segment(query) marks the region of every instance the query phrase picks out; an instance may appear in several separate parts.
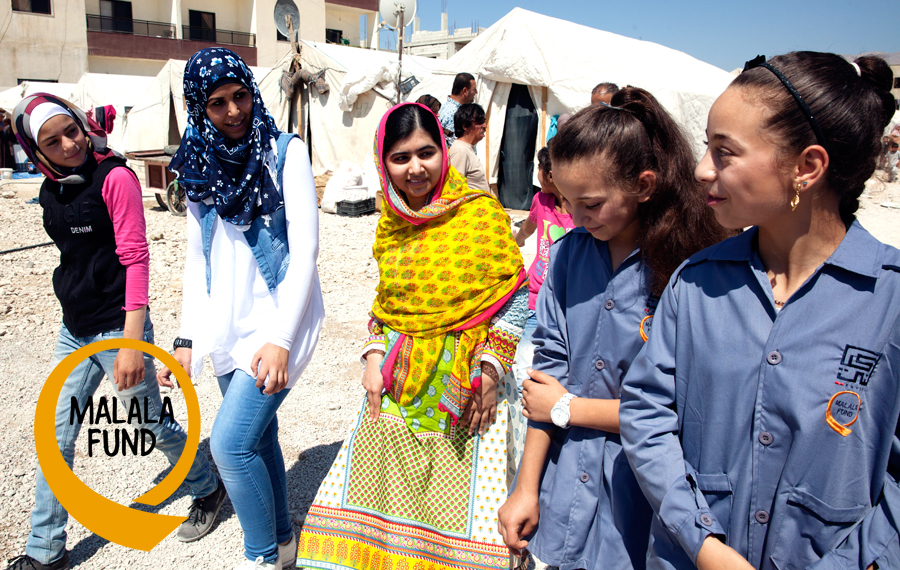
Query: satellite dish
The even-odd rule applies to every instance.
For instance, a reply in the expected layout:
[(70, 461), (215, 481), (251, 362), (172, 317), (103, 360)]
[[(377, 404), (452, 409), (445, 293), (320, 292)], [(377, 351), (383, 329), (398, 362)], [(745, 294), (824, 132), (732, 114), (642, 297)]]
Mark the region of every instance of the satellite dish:
[(379, 11), (382, 20), (386, 26), (396, 29), (400, 24), (400, 12), (403, 11), (403, 20), (404, 26), (412, 23), (416, 13), (417, 8), (417, 4), (416, 0), (379, 0)]
[[(293, 0), (277, 0), (274, 11), (274, 17), (276, 26), (278, 31), (289, 40), (294, 41), (299, 29), (300, 14), (297, 6)], [(291, 16), (294, 37), (293, 38), (287, 22), (286, 16)]]

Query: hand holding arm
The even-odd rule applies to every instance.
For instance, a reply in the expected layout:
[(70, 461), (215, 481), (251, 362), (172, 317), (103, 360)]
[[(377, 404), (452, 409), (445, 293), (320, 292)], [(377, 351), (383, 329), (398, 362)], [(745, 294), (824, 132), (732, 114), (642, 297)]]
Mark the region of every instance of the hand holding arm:
[[(523, 412), (526, 418), (540, 422), (551, 422), (550, 412), (553, 407), (567, 391), (556, 379), (542, 372), (534, 370), (527, 370), (532, 379), (526, 379), (523, 385)], [(600, 430), (612, 433), (618, 433), (619, 429), (618, 413), (619, 409), (619, 400), (611, 400), (575, 397), (570, 404), (570, 425)]]

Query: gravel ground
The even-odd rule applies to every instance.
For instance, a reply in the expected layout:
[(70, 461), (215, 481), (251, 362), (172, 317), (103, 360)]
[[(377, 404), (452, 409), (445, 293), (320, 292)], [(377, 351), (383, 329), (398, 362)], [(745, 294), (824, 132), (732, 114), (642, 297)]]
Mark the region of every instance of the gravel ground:
[[(370, 253), (378, 216), (348, 218), (321, 214), (319, 268), (326, 309), (326, 321), (314, 359), (279, 411), (280, 440), (286, 463), (290, 506), (297, 533), (305, 515), (362, 401), (364, 392), (358, 382), (362, 368), (357, 359), (377, 281), (377, 269)], [(55, 247), (46, 247), (0, 255), (0, 411), (10, 423), (0, 434), (0, 561), (23, 553), (34, 499), (35, 456), (33, 434), (34, 411), (39, 392), (51, 368), (51, 356), (61, 320), (60, 308), (52, 290), (51, 274), (59, 258)], [(184, 545), (171, 536), (150, 552), (135, 551), (103, 540), (71, 518), (67, 528), (71, 567), (83, 569), (186, 568), (231, 569), (242, 560), (242, 532), (230, 504), (226, 502), (214, 531), (201, 541)], [(157, 345), (169, 349), (178, 330), (185, 243), (184, 218), (176, 218), (159, 208), (151, 195), (145, 202), (151, 257), (150, 303)], [(76, 475), (103, 496), (127, 506), (167, 473), (168, 463), (160, 452), (141, 458), (84, 458), (87, 447), (85, 429), (76, 444)], [(23, 203), (36, 194), (36, 185), (0, 186), (0, 250), (49, 241), (41, 226), (40, 206)], [(870, 183), (859, 218), (878, 239), (900, 247), (900, 184), (884, 184), (880, 171)], [(201, 452), (208, 454), (208, 437), (221, 395), (208, 367), (195, 384), (201, 406)], [(160, 513), (185, 516), (191, 499), (184, 486), (157, 509)], [(170, 392), (177, 419), (187, 426), (187, 417), (181, 392)], [(533, 238), (523, 248), (528, 263), (534, 249)], [(108, 383), (104, 383), (97, 395), (114, 395)], [(523, 213), (513, 213), (513, 221), (523, 218)]]

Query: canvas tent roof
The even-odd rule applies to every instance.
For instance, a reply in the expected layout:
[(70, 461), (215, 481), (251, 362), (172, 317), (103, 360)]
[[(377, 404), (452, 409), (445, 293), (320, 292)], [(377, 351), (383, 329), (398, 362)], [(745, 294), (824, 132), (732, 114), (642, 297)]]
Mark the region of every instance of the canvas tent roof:
[[(371, 155), (373, 138), (381, 117), (393, 104), (390, 98), (395, 94), (397, 54), (393, 52), (370, 50), (303, 40), (301, 44), (301, 65), (313, 75), (324, 70), (324, 78), (329, 86), (329, 92), (321, 95), (314, 89), (305, 89), (300, 113), (301, 133), (309, 130), (313, 173), (317, 175), (336, 170), (344, 160), (360, 165)], [(281, 61), (260, 83), (263, 99), (281, 129), (288, 130), (291, 118), (289, 106), (280, 89), (281, 73), (290, 65), (292, 54), (288, 53)], [(445, 61), (403, 54), (403, 78), (413, 75), (421, 81), (443, 66)], [(340, 108), (339, 101), (342, 90), (351, 88), (361, 91), (348, 112)], [(383, 74), (373, 74), (372, 70), (381, 70)]]
[(73, 104), (84, 110), (94, 107), (113, 105), (116, 111), (116, 118), (113, 131), (109, 136), (109, 145), (113, 148), (122, 152), (126, 151), (125, 136), (127, 128), (126, 108), (131, 108), (153, 80), (154, 77), (91, 73), (85, 73), (73, 88), (70, 100)]
[[(150, 78), (148, 86), (138, 97), (128, 115), (128, 123), (125, 138), (125, 150), (130, 152), (161, 149), (168, 145), (178, 145), (186, 125), (187, 115), (184, 100), (183, 81), (185, 61), (169, 59), (155, 78)], [(271, 70), (267, 68), (250, 67), (251, 71), (258, 83)]]
[[(541, 112), (546, 87), (546, 116), (575, 112), (589, 105), (590, 92), (595, 85), (605, 81), (644, 88), (654, 94), (687, 131), (699, 152), (709, 108), (733, 78), (729, 73), (681, 52), (650, 42), (642, 41), (516, 8), (448, 60), (442, 70), (416, 87), (408, 97), (412, 100), (429, 93), (441, 100), (449, 93), (456, 72), (469, 72), (476, 76), (478, 89), (477, 101), (488, 113), (489, 140), (479, 144), (479, 155), (486, 158), (489, 182), (496, 183), (499, 169), (498, 161), (508, 97), (512, 83), (527, 85), (536, 109)], [(538, 149), (546, 131), (547, 125), (538, 131)], [(487, 152), (480, 148), (486, 144)]]
[(12, 113), (19, 102), (25, 97), (33, 94), (42, 92), (51, 94), (69, 101), (76, 84), (68, 83), (38, 82), (25, 81), (16, 86), (0, 92), (0, 108)]

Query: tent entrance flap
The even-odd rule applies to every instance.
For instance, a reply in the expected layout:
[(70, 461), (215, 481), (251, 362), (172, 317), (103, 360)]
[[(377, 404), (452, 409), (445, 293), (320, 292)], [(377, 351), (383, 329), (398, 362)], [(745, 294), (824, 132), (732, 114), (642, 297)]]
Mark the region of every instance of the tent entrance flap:
[(535, 146), (539, 122), (539, 117), (526, 85), (513, 84), (510, 91), (506, 113), (504, 129), (500, 148), (498, 190), (500, 203), (507, 208), (529, 211), (533, 196), (533, 185)]

